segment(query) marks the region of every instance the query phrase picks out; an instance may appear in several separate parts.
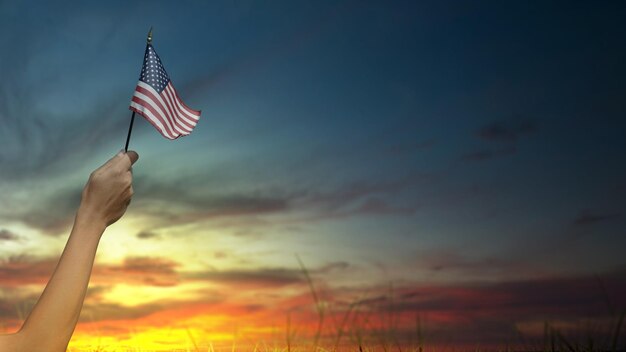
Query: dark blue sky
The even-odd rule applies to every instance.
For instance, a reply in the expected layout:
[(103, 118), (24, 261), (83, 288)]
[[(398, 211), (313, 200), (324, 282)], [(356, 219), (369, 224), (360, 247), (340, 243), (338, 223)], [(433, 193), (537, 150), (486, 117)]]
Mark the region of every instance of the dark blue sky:
[[(37, 3), (16, 1), (0, 3), (0, 227), (28, 240), (0, 248), (3, 257), (23, 252), (49, 256), (61, 246), (88, 173), (124, 146), (130, 113), (127, 108), (141, 67), (147, 29), (154, 25), (154, 45), (182, 98), (190, 107), (202, 110), (202, 118), (191, 136), (170, 142), (143, 119), (136, 119), (130, 146), (142, 156), (134, 171), (136, 194), (124, 224), (117, 225), (117, 242), (103, 245), (102, 261), (112, 261), (131, 255), (156, 255), (184, 260), (186, 269), (216, 268), (226, 270), (272, 266), (298, 268), (292, 253), (299, 253), (313, 268), (344, 261), (351, 272), (333, 272), (326, 280), (351, 285), (379, 284), (395, 280), (401, 283), (500, 282), (504, 280), (624, 273), (626, 240), (626, 5), (622, 2), (434, 2), (286, 1)], [(210, 260), (201, 252), (220, 253)], [(145, 244), (157, 236), (162, 242)]]

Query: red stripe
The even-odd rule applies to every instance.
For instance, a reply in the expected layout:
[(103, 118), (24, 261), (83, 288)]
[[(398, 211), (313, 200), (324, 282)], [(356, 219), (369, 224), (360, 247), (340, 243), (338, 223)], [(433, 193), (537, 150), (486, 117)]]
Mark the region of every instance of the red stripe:
[(192, 109), (187, 106), (182, 100), (179, 96), (175, 88), (171, 82), (171, 80), (168, 85), (174, 93), (177, 99), (186, 110), (191, 114), (195, 116), (199, 116), (200, 114), (200, 112)]
[[(149, 110), (148, 112), (144, 105), (142, 105), (136, 104), (140, 107), (138, 108), (132, 105), (129, 108), (134, 111), (140, 114), (141, 115), (159, 131), (161, 135), (168, 139), (174, 139), (177, 138), (170, 135), (169, 135), (167, 131), (157, 125), (157, 123), (156, 118), (155, 118), (148, 116)], [(131, 102), (131, 104), (135, 103), (136, 102)]]
[[(173, 130), (176, 131), (175, 127), (181, 128), (179, 127), (173, 119), (170, 112), (162, 106), (163, 105), (159, 102), (157, 97), (149, 90), (142, 87), (138, 85), (136, 89), (136, 90), (145, 95), (160, 108), (163, 113), (163, 114), (160, 115), (163, 116), (168, 119)], [(181, 132), (177, 132), (175, 133), (179, 133)]]
[(174, 111), (174, 115), (176, 116), (178, 121), (186, 126), (187, 126), (190, 131), (192, 130), (194, 126), (190, 124), (179, 116), (182, 114), (171, 100), (170, 96), (168, 95), (166, 91), (168, 89), (164, 89), (160, 94), (161, 97), (171, 109), (171, 111)]
[(194, 126), (191, 125), (184, 120), (180, 118), (180, 113), (173, 104), (170, 100), (168, 95), (167, 94), (166, 95), (165, 90), (160, 93), (160, 97), (161, 97), (168, 107), (173, 116), (175, 116), (175, 117), (177, 121), (178, 122), (186, 127), (186, 130), (189, 130), (189, 134), (192, 131)]
[(161, 114), (157, 113), (150, 105), (149, 103), (135, 96), (133, 96), (132, 101), (133, 101), (140, 105), (151, 112), (155, 117), (161, 123), (171, 136), (176, 136), (180, 134), (173, 131), (172, 131), (165, 122)]
[[(178, 123), (177, 125), (177, 120), (169, 109), (165, 109), (159, 101), (157, 97), (149, 90), (137, 85), (136, 90), (145, 95), (159, 107), (172, 126), (178, 127), (181, 130), (186, 132), (187, 128), (182, 128)], [(182, 132), (176, 132), (179, 133), (184, 133)], [(174, 131), (176, 129), (173, 127)]]
[(191, 113), (191, 114), (199, 117), (201, 113), (201, 111), (197, 111), (190, 108), (185, 104), (179, 96), (171, 81), (167, 85), (172, 87), (171, 88), (179, 102), (183, 105), (183, 107)]
[(189, 116), (188, 115), (176, 102), (176, 98), (170, 89), (169, 88), (169, 84), (163, 91), (161, 94), (165, 97), (167, 98), (167, 100), (174, 108), (178, 113), (178, 115), (185, 123), (189, 125), (190, 125), (192, 129), (196, 124), (194, 123), (195, 119)]
[(161, 128), (156, 124), (155, 124), (153, 120), (145, 115), (143, 111), (138, 109), (133, 106), (129, 106), (129, 109), (133, 111), (134, 111), (142, 116), (159, 131), (159, 133), (165, 137), (166, 138), (172, 140), (177, 138), (179, 137), (174, 137), (174, 138), (167, 136)]
[[(176, 111), (178, 111), (179, 115), (184, 117), (189, 120), (191, 121), (187, 123), (192, 123), (197, 120), (196, 119), (185, 112), (184, 108), (177, 104), (178, 100), (175, 96), (171, 89), (171, 85), (169, 83), (164, 90), (162, 94), (163, 94), (168, 97), (168, 101), (173, 105)], [(195, 123), (192, 125), (195, 126)]]

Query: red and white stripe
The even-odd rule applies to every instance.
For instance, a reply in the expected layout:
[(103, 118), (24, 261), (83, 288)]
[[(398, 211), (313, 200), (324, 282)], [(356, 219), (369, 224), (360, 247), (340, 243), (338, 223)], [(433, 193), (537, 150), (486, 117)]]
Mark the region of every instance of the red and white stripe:
[(201, 111), (197, 111), (190, 108), (181, 100), (171, 82), (170, 81), (161, 94), (160, 94), (149, 85), (140, 80), (137, 85), (130, 104), (130, 109), (138, 113), (148, 120), (164, 137), (172, 140), (182, 136), (190, 134), (200, 118)]

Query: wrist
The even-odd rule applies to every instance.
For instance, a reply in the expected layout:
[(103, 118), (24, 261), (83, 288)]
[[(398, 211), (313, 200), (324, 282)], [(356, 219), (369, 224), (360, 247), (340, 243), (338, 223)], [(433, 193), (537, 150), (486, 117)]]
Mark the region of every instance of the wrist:
[(75, 220), (75, 225), (89, 228), (101, 234), (103, 233), (107, 226), (106, 222), (94, 211), (89, 208), (84, 206), (81, 204), (77, 212)]

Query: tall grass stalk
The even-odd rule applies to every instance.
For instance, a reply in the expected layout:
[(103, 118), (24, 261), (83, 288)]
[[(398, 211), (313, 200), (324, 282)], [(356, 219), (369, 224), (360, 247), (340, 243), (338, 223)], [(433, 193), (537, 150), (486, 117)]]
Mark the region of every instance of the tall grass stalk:
[(318, 316), (318, 325), (313, 344), (314, 351), (317, 349), (324, 321), (324, 307), (319, 299), (311, 278), (305, 266), (299, 256), (296, 253), (296, 258), (298, 261), (304, 274), (312, 294), (315, 305), (317, 310)]

